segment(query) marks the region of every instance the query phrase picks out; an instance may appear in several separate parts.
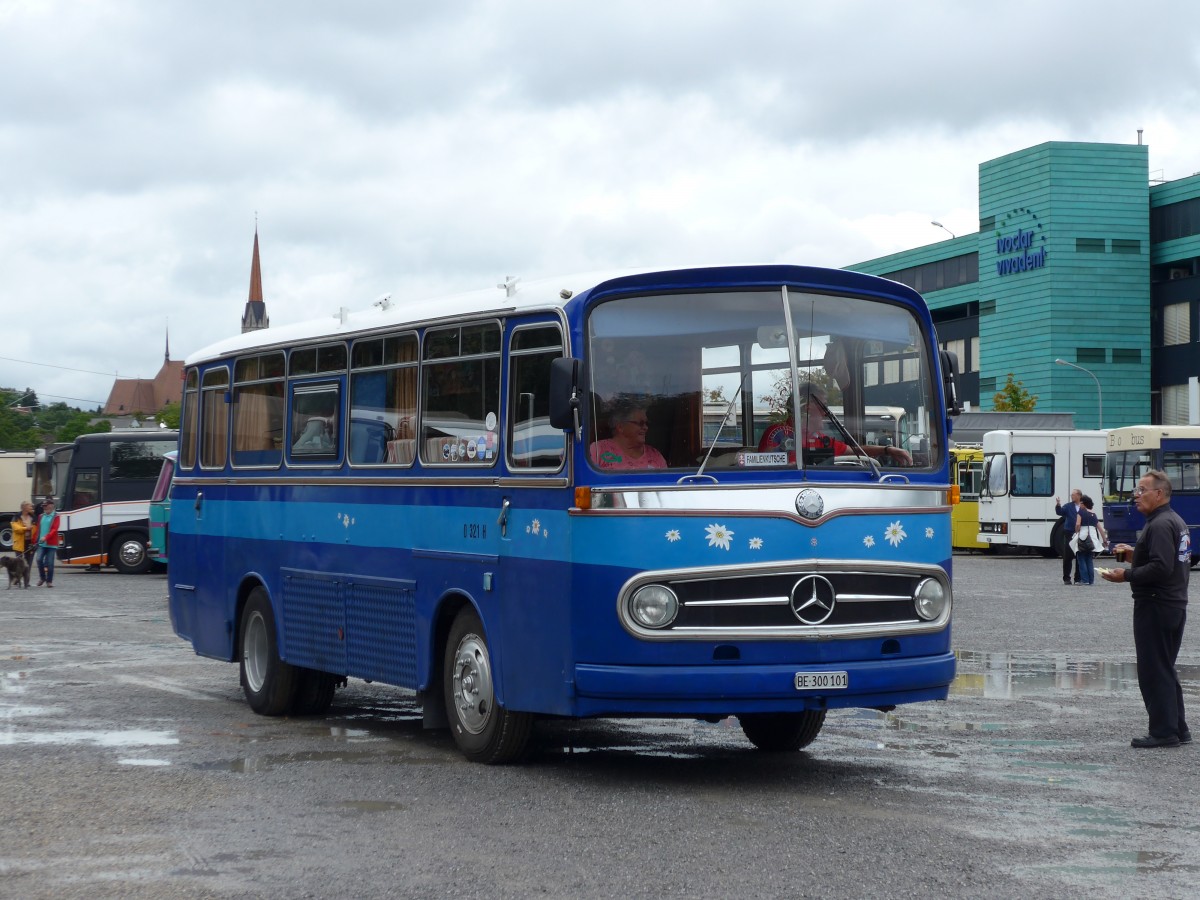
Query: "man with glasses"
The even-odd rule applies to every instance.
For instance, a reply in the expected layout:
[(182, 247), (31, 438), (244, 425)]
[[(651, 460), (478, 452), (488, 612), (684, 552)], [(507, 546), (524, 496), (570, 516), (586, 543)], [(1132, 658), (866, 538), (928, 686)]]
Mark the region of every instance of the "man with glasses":
[(1170, 508), (1171, 483), (1163, 471), (1151, 470), (1141, 477), (1133, 494), (1137, 509), (1146, 517), (1146, 524), (1134, 547), (1120, 543), (1113, 548), (1117, 561), (1126, 561), (1132, 552), (1132, 566), (1107, 571), (1101, 574), (1106, 581), (1130, 584), (1134, 601), (1133, 624), (1139, 686), (1149, 718), (1149, 732), (1131, 741), (1133, 748), (1171, 747), (1191, 743), (1192, 737), (1185, 720), (1182, 690), (1175, 667), (1184, 631), (1191, 559), (1190, 535), (1186, 523)]

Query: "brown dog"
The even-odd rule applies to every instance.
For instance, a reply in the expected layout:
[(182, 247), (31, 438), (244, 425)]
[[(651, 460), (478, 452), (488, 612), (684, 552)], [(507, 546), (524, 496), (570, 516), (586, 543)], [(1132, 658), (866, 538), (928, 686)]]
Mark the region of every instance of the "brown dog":
[(28, 567), (27, 563), (23, 556), (20, 555), (8, 557), (8, 556), (0, 558), (0, 565), (8, 570), (8, 589), (11, 589), (14, 585), (18, 587), (28, 587), (24, 580)]

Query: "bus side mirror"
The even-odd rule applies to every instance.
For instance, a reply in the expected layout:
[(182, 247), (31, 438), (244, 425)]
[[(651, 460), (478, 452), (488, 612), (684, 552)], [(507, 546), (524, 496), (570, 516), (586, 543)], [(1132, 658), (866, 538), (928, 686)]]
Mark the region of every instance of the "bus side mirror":
[(549, 407), (549, 420), (552, 427), (558, 429), (572, 429), (576, 434), (578, 439), (581, 435), (580, 383), (581, 364), (578, 359), (564, 357), (551, 360)]
[(955, 354), (944, 349), (940, 351), (943, 386), (948, 416), (956, 416), (962, 413), (962, 409), (958, 401), (956, 389), (956, 376), (958, 369), (958, 362)]

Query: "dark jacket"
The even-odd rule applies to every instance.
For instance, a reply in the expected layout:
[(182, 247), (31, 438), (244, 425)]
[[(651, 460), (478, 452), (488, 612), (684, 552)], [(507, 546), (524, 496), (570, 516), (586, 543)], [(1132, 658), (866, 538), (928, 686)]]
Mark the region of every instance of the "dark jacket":
[(1125, 579), (1131, 586), (1133, 599), (1140, 601), (1152, 601), (1175, 607), (1186, 607), (1191, 561), (1190, 535), (1186, 523), (1165, 503), (1147, 517), (1147, 523), (1134, 548), (1132, 567), (1125, 572)]
[(1056, 505), (1054, 513), (1064, 517), (1064, 532), (1069, 536), (1075, 532), (1076, 524), (1079, 512), (1079, 508), (1072, 500), (1065, 504)]

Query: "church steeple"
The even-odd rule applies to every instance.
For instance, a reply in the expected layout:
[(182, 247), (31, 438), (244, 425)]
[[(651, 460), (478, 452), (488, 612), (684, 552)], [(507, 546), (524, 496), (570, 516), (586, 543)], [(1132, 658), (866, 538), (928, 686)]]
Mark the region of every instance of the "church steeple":
[(266, 312), (262, 286), (258, 233), (256, 223), (254, 238), (249, 294), (242, 320), (242, 333), (263, 329), (269, 326), (269, 318)]

